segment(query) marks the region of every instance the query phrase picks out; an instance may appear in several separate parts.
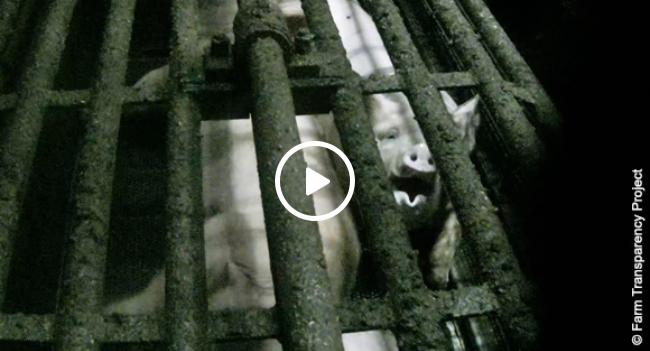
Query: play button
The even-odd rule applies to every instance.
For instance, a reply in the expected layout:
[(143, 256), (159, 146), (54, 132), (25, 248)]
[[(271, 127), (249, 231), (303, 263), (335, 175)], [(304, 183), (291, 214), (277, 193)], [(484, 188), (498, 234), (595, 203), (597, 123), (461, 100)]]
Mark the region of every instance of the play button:
[(311, 169), (308, 166), (306, 169), (306, 195), (310, 195), (317, 191), (323, 187), (330, 183), (330, 180)]
[[(342, 151), (331, 144), (319, 141), (311, 141), (297, 145), (287, 152), (279, 162), (275, 177), (275, 185), (279, 200), (288, 211), (299, 218), (310, 221), (319, 221), (328, 219), (333, 217), (340, 213), (349, 203), (353, 194), (355, 185), (355, 177), (351, 162)], [(348, 171), (350, 179), (348, 192), (342, 203), (334, 210), (329, 213), (315, 216), (303, 214), (294, 209), (287, 201), (284, 196), (280, 185), (280, 181), (282, 170), (289, 157), (306, 147), (324, 147), (336, 153), (344, 162)], [(311, 195), (329, 184), (330, 180), (310, 168), (306, 168), (306, 185), (305, 190), (306, 196)]]

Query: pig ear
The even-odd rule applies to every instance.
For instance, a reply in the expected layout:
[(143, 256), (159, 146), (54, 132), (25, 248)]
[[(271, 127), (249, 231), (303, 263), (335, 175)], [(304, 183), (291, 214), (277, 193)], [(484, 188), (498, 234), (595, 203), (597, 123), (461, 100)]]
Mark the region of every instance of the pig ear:
[(456, 113), (463, 113), (461, 114), (469, 113), (474, 114), (479, 101), (479, 95), (476, 95), (470, 100), (466, 102), (462, 105), (456, 110)]
[(449, 113), (454, 113), (458, 107), (458, 106), (451, 96), (445, 91), (441, 89), (440, 93), (442, 96), (446, 107)]
[(461, 132), (461, 134), (470, 151), (474, 149), (476, 131), (480, 122), (480, 116), (477, 110), (477, 106), (479, 101), (479, 97), (477, 94), (476, 96), (462, 105), (452, 112), (453, 121)]

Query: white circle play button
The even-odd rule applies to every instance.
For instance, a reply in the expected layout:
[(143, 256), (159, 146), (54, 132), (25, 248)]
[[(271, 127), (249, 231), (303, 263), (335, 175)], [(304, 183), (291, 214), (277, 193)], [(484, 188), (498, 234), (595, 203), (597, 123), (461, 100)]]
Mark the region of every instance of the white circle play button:
[(306, 169), (306, 196), (310, 195), (330, 183), (330, 180), (308, 167)]
[[(299, 218), (310, 221), (319, 221), (331, 218), (340, 213), (349, 203), (353, 194), (355, 185), (355, 175), (350, 161), (342, 151), (331, 144), (319, 141), (310, 141), (298, 145), (294, 147), (285, 154), (281, 160), (276, 171), (275, 180), (276, 191), (281, 202), (288, 211)], [(294, 209), (286, 200), (282, 192), (280, 184), (280, 178), (282, 170), (289, 157), (298, 151), (307, 147), (324, 147), (336, 153), (344, 162), (348, 170), (350, 178), (349, 189), (347, 195), (341, 205), (331, 212), (323, 215), (313, 216), (304, 214)], [(306, 195), (308, 196), (329, 184), (330, 180), (309, 168), (306, 168)]]

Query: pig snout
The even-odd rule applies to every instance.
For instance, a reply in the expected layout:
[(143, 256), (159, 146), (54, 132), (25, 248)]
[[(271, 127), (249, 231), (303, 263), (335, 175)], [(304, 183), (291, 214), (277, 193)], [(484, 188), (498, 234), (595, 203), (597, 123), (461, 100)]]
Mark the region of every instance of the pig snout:
[(404, 172), (405, 174), (417, 172), (428, 173), (435, 172), (436, 168), (435, 168), (433, 160), (428, 148), (425, 143), (419, 143), (410, 149), (404, 154), (403, 159), (403, 164)]

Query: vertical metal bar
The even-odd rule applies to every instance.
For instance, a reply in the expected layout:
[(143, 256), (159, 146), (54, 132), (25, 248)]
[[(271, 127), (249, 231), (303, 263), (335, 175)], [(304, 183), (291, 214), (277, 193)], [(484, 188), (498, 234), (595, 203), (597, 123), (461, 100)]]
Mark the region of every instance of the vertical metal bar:
[(20, 0), (3, 0), (0, 4), (0, 50), (6, 49), (7, 42), (8, 42), (12, 35), (13, 29), (12, 25), (14, 24), (19, 12), (20, 4)]
[(19, 100), (14, 112), (7, 122), (6, 129), (0, 136), (0, 301), (3, 301), (7, 290), (7, 278), (10, 265), (13, 237), (16, 232), (28, 179), (30, 175), (43, 122), (43, 109), (47, 103), (45, 91), (51, 87), (62, 55), (76, 0), (60, 0), (53, 2), (36, 41), (34, 49), (27, 58), (29, 60), (18, 91)]
[[(248, 58), (253, 100), (253, 127), (265, 222), (269, 246), (275, 293), (279, 310), (281, 340), (284, 350), (291, 351), (311, 350), (316, 351), (343, 351), (342, 338), (329, 280), (325, 266), (322, 243), (316, 223), (299, 219), (285, 209), (279, 200), (275, 187), (275, 173), (280, 160), (290, 148), (300, 143), (290, 85), (281, 47), (275, 38), (241, 38), (241, 32), (236, 29), (235, 33), (238, 41), (249, 41)], [(304, 196), (306, 163), (301, 153), (295, 153), (284, 166), (281, 179), (283, 193), (288, 202), (299, 212), (313, 215), (314, 207), (310, 197)], [(241, 0), (239, 17), (262, 9), (267, 1), (251, 0)], [(242, 17), (252, 26), (263, 25), (267, 19), (272, 19), (272, 12), (270, 16), (262, 17), (260, 22), (252, 23), (256, 16)]]
[(397, 316), (394, 331), (397, 335), (400, 349), (413, 350), (447, 350), (448, 343), (439, 324), (442, 317), (434, 305), (433, 297), (424, 284), (423, 276), (417, 265), (417, 254), (411, 247), (405, 225), (401, 220), (394, 198), (390, 194), (390, 183), (377, 150), (374, 135), (369, 124), (362, 122), (365, 117), (368, 122), (362, 102), (361, 91), (358, 86), (350, 85), (337, 91), (334, 103), (334, 115), (336, 124), (342, 136), (342, 144), (353, 164), (366, 166), (357, 172), (357, 186), (355, 196), (360, 208), (364, 209), (364, 221), (372, 254), (381, 271), (385, 277), (394, 313)]
[(2, 53), (0, 57), (0, 91), (4, 88), (10, 88), (6, 86), (8, 77), (16, 73), (11, 70), (20, 66), (14, 61), (18, 61), (17, 55), (21, 45), (25, 45), (24, 39), (27, 39), (29, 32), (28, 28), (30, 16), (35, 12), (39, 12), (37, 0), (25, 0), (21, 1), (13, 0), (5, 0), (0, 6), (0, 53)]
[(15, 25), (16, 21), (19, 16), (20, 2), (19, 0), (4, 0), (0, 2), (0, 93), (2, 93), (7, 77), (6, 77), (9, 64), (6, 62), (10, 59), (12, 50), (10, 48), (11, 41), (17, 38)]
[(198, 23), (196, 0), (174, 0), (172, 9), (173, 27), (172, 57), (170, 67), (171, 80), (173, 92), (168, 120), (167, 140), (168, 172), (168, 194), (167, 213), (169, 220), (167, 230), (166, 287), (165, 285), (168, 351), (190, 351), (207, 349), (205, 327), (207, 307), (204, 235), (203, 230), (204, 213), (201, 204), (201, 193), (200, 126), (201, 116), (194, 100), (184, 89), (185, 84), (203, 81), (202, 57), (199, 49), (197, 32), (195, 27)]
[[(437, 88), (429, 81), (426, 69), (399, 15), (398, 9), (392, 2), (385, 0), (374, 0), (368, 7), (396, 68), (406, 82), (406, 93), (437, 165), (446, 188), (463, 227), (463, 231), (478, 262), (481, 274), (498, 297), (501, 306), (500, 317), (514, 345), (522, 349), (533, 350), (537, 342), (537, 324), (532, 313), (533, 290), (524, 278), (492, 205), (484, 189), (452, 122), (448, 116)], [(460, 21), (444, 23), (453, 27), (455, 42), (468, 41), (457, 45), (464, 48), (467, 62), (477, 75), (482, 84), (481, 94), (494, 103), (497, 111), (515, 124), (515, 138), (521, 142), (517, 148), (522, 152), (519, 157), (527, 155), (534, 158), (538, 142), (528, 123), (521, 121), (524, 117), (519, 106), (509, 94), (500, 93), (498, 74), (488, 58), (480, 58), (486, 52), (468, 31), (460, 30)], [(459, 11), (456, 7), (446, 4), (445, 12)], [(538, 162), (519, 165), (535, 169)], [(430, 0), (437, 3), (445, 2), (441, 0)], [(470, 59), (480, 57), (476, 63)], [(462, 31), (466, 37), (459, 36)]]
[[(505, 82), (469, 24), (453, 0), (428, 0), (432, 7), (436, 17), (448, 32), (459, 56), (467, 68), (471, 70), (480, 84), (477, 87), (483, 103), (492, 108), (495, 121), (503, 134), (508, 152), (512, 154), (510, 161), (514, 167), (510, 169), (511, 174), (515, 175), (520, 182), (530, 185), (538, 178), (540, 168), (545, 155), (544, 147), (536, 133), (535, 129), (526, 117), (524, 111), (512, 95), (502, 87)], [(407, 70), (417, 69), (415, 63), (422, 60), (418, 58), (409, 58), (403, 62), (395, 62), (397, 69), (403, 68)], [(378, 9), (373, 16), (377, 22), (387, 8), (378, 6), (373, 1), (374, 7)], [(402, 45), (390, 45), (394, 43), (404, 44), (408, 41), (390, 41), (387, 46), (404, 46)], [(387, 25), (395, 21), (385, 18), (383, 22)], [(389, 29), (384, 26), (378, 30), (385, 32)], [(409, 76), (414, 76), (414, 72)]]
[[(256, 101), (253, 111), (253, 122), (263, 204), (269, 243), (276, 295), (280, 312), (282, 340), (287, 350), (343, 350), (340, 327), (337, 320), (326, 269), (322, 264), (324, 260), (322, 244), (316, 223), (298, 219), (283, 208), (277, 196), (274, 179), (277, 165), (289, 148), (300, 143), (297, 130), (292, 99), (282, 53), (277, 43), (271, 39), (260, 39), (251, 46), (250, 70), (253, 81), (252, 91)], [(313, 203), (304, 195), (305, 183), (304, 172), (306, 164), (301, 154), (297, 154), (283, 168), (283, 193), (291, 205), (302, 213), (313, 213)]]
[(479, 30), (483, 39), (507, 73), (514, 82), (528, 89), (536, 101), (535, 105), (540, 131), (544, 140), (551, 145), (559, 141), (562, 127), (562, 121), (552, 101), (510, 39), (488, 8), (482, 0), (459, 0), (463, 7)]
[(423, 278), (416, 262), (416, 255), (410, 246), (407, 231), (401, 220), (395, 203), (389, 192), (390, 184), (377, 149), (372, 128), (363, 103), (360, 82), (352, 77), (356, 76), (345, 56), (345, 52), (328, 6), (326, 0), (303, 0), (302, 5), (312, 32), (320, 42), (320, 47), (330, 50), (326, 54), (334, 56), (343, 61), (341, 74), (350, 77), (345, 86), (336, 93), (334, 100), (334, 114), (336, 126), (340, 133), (343, 146), (353, 165), (364, 165), (355, 173), (357, 177), (355, 195), (360, 207), (364, 209), (364, 222), (366, 226), (372, 251), (387, 282), (393, 308), (397, 321), (393, 330), (397, 335), (400, 348), (408, 350), (417, 349), (422, 350), (447, 349), (448, 345), (439, 322), (441, 317), (436, 311), (433, 299), (423, 283)]
[(83, 116), (86, 129), (77, 165), (78, 177), (75, 188), (74, 209), (71, 237), (68, 244), (55, 323), (55, 338), (58, 350), (99, 350), (98, 339), (103, 331), (101, 309), (114, 170), (122, 106), (122, 95), (121, 88), (126, 74), (134, 11), (136, 0), (113, 0), (105, 28), (98, 75), (92, 89), (92, 98), (88, 112)]
[[(314, 41), (318, 50), (323, 55), (332, 60), (332, 68), (345, 68), (340, 74), (350, 74), (352, 71), (351, 67), (345, 56), (345, 50), (340, 39), (339, 33), (330, 13), (330, 9), (327, 1), (319, 1), (301, 0), (302, 7), (307, 19), (311, 33), (314, 35)], [(338, 55), (331, 53), (341, 53)]]

